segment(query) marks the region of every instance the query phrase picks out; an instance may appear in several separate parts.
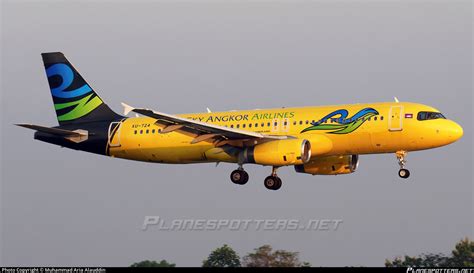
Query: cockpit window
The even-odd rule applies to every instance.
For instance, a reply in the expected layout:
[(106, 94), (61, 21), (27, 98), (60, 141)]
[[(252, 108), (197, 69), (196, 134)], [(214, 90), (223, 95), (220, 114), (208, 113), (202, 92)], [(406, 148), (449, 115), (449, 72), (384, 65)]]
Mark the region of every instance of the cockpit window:
[(446, 119), (441, 113), (435, 112), (419, 112), (417, 116), (417, 119), (421, 121), (424, 120), (442, 119)]

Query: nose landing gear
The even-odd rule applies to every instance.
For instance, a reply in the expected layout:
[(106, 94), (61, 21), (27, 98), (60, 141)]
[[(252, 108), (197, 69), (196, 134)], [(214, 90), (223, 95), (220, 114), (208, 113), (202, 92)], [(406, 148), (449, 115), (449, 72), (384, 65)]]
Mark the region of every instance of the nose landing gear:
[(405, 151), (399, 151), (395, 153), (397, 154), (396, 155), (400, 169), (398, 173), (399, 177), (405, 179), (407, 179), (410, 175), (410, 171), (407, 169), (405, 169), (406, 162), (405, 157), (407, 156), (407, 152)]
[(406, 169), (400, 169), (398, 173), (400, 177), (405, 179), (409, 177), (410, 175), (410, 171)]

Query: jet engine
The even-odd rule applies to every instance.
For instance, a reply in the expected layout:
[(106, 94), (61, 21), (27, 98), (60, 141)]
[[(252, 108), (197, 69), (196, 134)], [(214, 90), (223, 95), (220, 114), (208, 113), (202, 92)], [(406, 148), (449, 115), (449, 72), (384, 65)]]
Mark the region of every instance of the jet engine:
[(309, 141), (305, 139), (286, 139), (282, 140), (274, 140), (259, 144), (252, 147), (246, 148), (242, 154), (244, 163), (255, 163), (263, 165), (280, 166), (303, 164), (308, 162), (311, 157), (311, 145)]
[(328, 175), (349, 174), (355, 172), (357, 169), (359, 161), (359, 155), (346, 155), (344, 156), (332, 156), (322, 157), (316, 158), (305, 164), (295, 165), (295, 171), (299, 173), (306, 173), (314, 175)]

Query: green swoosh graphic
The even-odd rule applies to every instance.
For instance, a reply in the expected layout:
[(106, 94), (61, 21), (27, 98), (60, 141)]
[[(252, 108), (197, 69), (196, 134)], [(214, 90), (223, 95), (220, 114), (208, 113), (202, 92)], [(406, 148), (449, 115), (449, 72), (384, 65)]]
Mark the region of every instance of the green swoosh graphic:
[(309, 127), (303, 130), (301, 133), (314, 130), (322, 130), (331, 131), (330, 134), (347, 134), (352, 132), (359, 128), (367, 119), (378, 114), (374, 113), (367, 113), (359, 119), (354, 121), (347, 124), (321, 124)]
[(59, 110), (76, 105), (71, 111), (58, 117), (58, 121), (67, 121), (76, 119), (81, 117), (89, 113), (99, 106), (103, 103), (99, 97), (95, 96), (94, 98), (90, 99), (93, 94), (76, 101), (65, 103), (55, 104), (55, 110)]

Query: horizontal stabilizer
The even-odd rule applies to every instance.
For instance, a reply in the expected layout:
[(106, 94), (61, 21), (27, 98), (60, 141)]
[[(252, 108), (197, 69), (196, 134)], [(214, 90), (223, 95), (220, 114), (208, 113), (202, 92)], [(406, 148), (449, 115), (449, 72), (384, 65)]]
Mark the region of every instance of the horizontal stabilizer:
[(56, 128), (53, 128), (36, 125), (30, 124), (15, 124), (15, 125), (26, 128), (46, 133), (63, 137), (69, 140), (77, 143), (80, 142), (87, 140), (88, 136), (89, 135), (87, 131), (83, 130), (75, 130), (73, 131)]

